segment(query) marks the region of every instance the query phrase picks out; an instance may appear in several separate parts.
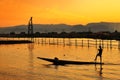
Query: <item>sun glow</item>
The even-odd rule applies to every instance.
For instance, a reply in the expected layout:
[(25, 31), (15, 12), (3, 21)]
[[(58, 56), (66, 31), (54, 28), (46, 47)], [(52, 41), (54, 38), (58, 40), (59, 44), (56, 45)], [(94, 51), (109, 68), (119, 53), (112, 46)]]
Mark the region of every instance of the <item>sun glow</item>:
[(0, 16), (0, 27), (15, 25), (23, 24), (27, 24), (29, 17), (33, 16), (34, 20), (34, 23), (44, 24), (54, 24), (58, 23), (73, 24), (86, 24), (92, 22), (99, 22), (103, 21), (110, 22), (120, 22), (120, 15), (119, 17), (120, 11), (120, 4), (119, 6), (120, 0), (1, 0), (0, 3), (0, 11), (1, 9)]

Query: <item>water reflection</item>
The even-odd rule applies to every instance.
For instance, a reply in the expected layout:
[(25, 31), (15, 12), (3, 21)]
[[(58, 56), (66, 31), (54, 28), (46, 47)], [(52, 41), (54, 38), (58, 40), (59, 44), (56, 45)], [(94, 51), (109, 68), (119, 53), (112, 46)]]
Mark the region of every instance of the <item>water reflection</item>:
[(65, 65), (60, 65), (48, 64), (43, 64), (43, 66), (45, 66), (47, 68), (51, 68), (58, 69), (60, 67), (58, 66), (63, 66)]
[(95, 71), (97, 71), (97, 72), (100, 77), (99, 79), (102, 80), (103, 75), (102, 77), (103, 71), (102, 73), (103, 68), (102, 65), (104, 64), (100, 64), (98, 68), (96, 64), (95, 67)]
[(32, 78), (33, 74), (34, 64), (33, 56), (35, 56), (33, 54), (34, 44), (28, 44), (29, 57), (29, 61), (28, 70), (29, 74), (28, 72), (29, 76), (28, 74), (29, 79), (28, 77), (29, 80), (33, 80), (33, 76)]
[[(57, 45), (46, 44), (47, 42), (46, 40), (45, 44), (39, 44), (39, 45), (34, 43), (32, 44), (23, 44), (5, 45), (0, 45), (0, 74), (0, 80), (7, 80), (5, 79), (12, 80), (59, 80), (102, 80), (116, 80), (120, 79), (119, 77), (120, 73), (120, 46), (113, 46), (118, 44), (114, 41), (112, 44), (114, 45), (110, 48), (110, 44), (106, 42), (104, 42), (104, 43), (103, 62), (106, 64), (102, 65), (89, 65), (91, 66), (85, 65), (69, 65), (71, 66), (66, 65), (61, 67), (62, 66), (56, 66), (40, 60), (38, 60), (33, 56), (38, 56), (52, 58), (56, 56), (60, 58), (61, 59), (75, 60), (82, 61), (93, 61), (95, 55), (97, 51), (98, 45), (90, 45), (89, 49), (84, 39), (82, 40), (77, 39), (77, 44), (75, 47), (72, 38), (71, 40), (72, 43), (69, 47), (69, 42), (67, 38), (66, 41), (65, 48), (62, 40), (63, 39), (59, 39)], [(51, 39), (48, 39), (49, 43), (53, 43)], [(41, 66), (41, 64), (48, 64), (50, 65), (45, 65), (45, 67)], [(41, 39), (37, 39), (39, 43)], [(97, 44), (99, 44), (99, 43), (97, 40)], [(33, 53), (34, 50), (34, 55)], [(84, 41), (84, 45), (83, 43)]]

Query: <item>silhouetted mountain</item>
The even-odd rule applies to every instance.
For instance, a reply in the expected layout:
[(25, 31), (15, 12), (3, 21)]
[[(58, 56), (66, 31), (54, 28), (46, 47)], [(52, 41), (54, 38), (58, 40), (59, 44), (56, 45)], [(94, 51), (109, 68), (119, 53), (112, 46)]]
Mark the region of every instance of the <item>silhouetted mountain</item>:
[[(90, 31), (94, 32), (107, 31), (114, 32), (115, 30), (120, 31), (120, 23), (111, 23), (105, 22), (102, 22), (98, 23), (90, 23), (86, 25), (80, 25), (82, 24), (77, 25), (73, 25), (59, 24), (36, 24), (32, 25), (34, 26), (34, 32), (46, 33), (47, 32), (58, 32), (59, 33), (64, 31), (65, 32), (86, 32)], [(14, 33), (26, 32), (27, 33), (28, 26), (26, 25), (17, 25), (19, 26), (14, 26), (2, 28), (0, 28), (0, 33), (5, 33), (16, 32)]]
[(85, 27), (84, 25), (78, 24), (80, 25), (76, 25), (72, 26), (71, 31), (76, 32), (84, 32), (88, 31), (88, 27)]
[(116, 30), (116, 29), (120, 31), (120, 27), (119, 29), (120, 23), (110, 23), (106, 22), (102, 22), (100, 23), (90, 23), (85, 26), (90, 28), (89, 29), (93, 32), (107, 31), (108, 31), (112, 32)]
[(2, 28), (4, 27), (0, 28), (0, 33), (7, 33), (14, 32), (18, 33), (23, 32), (27, 32), (27, 26), (25, 25), (20, 25), (16, 26), (6, 27)]
[(47, 32), (64, 32), (62, 31), (70, 32), (71, 29), (70, 28), (71, 26), (70, 25), (62, 24), (34, 24), (34, 31), (37, 32), (44, 32), (42, 33)]
[[(47, 32), (63, 32), (63, 31), (67, 32), (71, 32), (71, 26), (70, 25), (62, 24), (36, 24), (32, 25), (34, 26), (34, 32), (46, 33)], [(16, 32), (14, 33), (26, 32), (27, 34), (28, 30), (27, 32), (28, 28), (28, 26), (26, 25), (17, 25), (19, 26), (15, 26), (11, 27), (13, 26), (10, 27), (0, 28), (0, 33), (5, 33)]]

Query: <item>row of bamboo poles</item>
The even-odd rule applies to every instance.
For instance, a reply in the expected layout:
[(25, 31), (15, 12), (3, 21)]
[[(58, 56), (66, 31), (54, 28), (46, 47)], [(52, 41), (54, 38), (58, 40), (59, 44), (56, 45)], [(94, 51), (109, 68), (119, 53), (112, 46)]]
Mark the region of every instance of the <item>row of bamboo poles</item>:
[(62, 45), (66, 46), (66, 45), (70, 46), (74, 45), (75, 46), (88, 46), (86, 47), (96, 46), (97, 47), (101, 45), (103, 47), (111, 48), (116, 47), (120, 48), (120, 41), (114, 40), (108, 40), (96, 39), (82, 38), (41, 38), (37, 39), (38, 38), (34, 39), (35, 42), (39, 44), (43, 44), (58, 45)]
[(43, 44), (56, 45), (73, 46), (71, 45), (76, 46), (83, 46), (81, 47), (85, 46), (89, 47), (93, 46), (97, 47), (101, 45), (104, 49), (104, 47), (111, 48), (116, 47), (120, 49), (120, 40), (107, 40), (97, 39), (83, 38), (0, 38), (0, 39), (9, 40), (31, 40), (35, 43), (39, 44)]

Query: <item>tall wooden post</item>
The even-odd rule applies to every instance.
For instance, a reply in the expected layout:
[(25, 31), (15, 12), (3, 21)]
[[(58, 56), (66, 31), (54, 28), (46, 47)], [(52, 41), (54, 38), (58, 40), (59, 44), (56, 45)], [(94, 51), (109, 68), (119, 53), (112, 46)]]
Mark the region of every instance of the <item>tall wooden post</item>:
[(82, 48), (83, 46), (83, 39), (82, 41)]
[(59, 43), (59, 39), (57, 37), (57, 46)]
[(120, 49), (120, 39), (118, 42), (118, 49)]
[(75, 39), (75, 46), (77, 46), (77, 39)]
[(112, 48), (112, 40), (110, 40), (110, 48)]
[(88, 40), (88, 48), (89, 46), (89, 38)]
[(104, 40), (102, 40), (102, 46), (104, 49)]
[(50, 41), (50, 37), (49, 40), (49, 45), (51, 42)]
[(33, 26), (32, 17), (31, 17), (28, 23), (28, 36), (31, 37), (31, 41), (33, 37)]
[(96, 40), (96, 49), (97, 47), (97, 38)]

